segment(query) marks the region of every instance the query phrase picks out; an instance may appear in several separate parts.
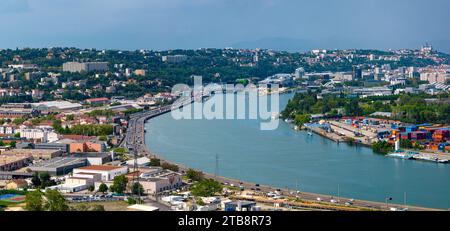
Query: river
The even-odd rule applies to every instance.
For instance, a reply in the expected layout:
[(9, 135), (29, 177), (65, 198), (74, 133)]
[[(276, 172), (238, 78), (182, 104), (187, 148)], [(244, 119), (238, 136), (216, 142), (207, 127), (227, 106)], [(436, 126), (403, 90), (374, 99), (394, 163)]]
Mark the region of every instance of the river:
[[(150, 150), (165, 159), (210, 173), (218, 172), (222, 176), (281, 188), (333, 195), (338, 195), (338, 187), (340, 196), (350, 198), (383, 202), (391, 196), (394, 203), (403, 204), (406, 195), (407, 204), (412, 205), (445, 209), (450, 208), (450, 165), (389, 158), (375, 154), (369, 148), (350, 146), (346, 144), (338, 144), (317, 135), (310, 136), (305, 132), (294, 131), (291, 125), (281, 121), (278, 129), (270, 131), (260, 131), (260, 120), (175, 120), (169, 113), (147, 121), (146, 143)], [(283, 109), (292, 94), (280, 95), (280, 107)], [(218, 158), (218, 168), (216, 168), (216, 154)]]

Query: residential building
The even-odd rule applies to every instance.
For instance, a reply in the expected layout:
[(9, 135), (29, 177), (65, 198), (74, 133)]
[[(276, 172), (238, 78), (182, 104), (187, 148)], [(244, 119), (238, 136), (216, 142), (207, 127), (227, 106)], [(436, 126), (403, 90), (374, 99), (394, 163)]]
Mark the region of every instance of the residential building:
[(93, 142), (87, 141), (89, 142), (82, 142), (70, 143), (69, 146), (69, 151), (70, 153), (85, 152), (103, 152), (106, 150), (106, 146), (105, 142)]
[(332, 79), (335, 81), (352, 81), (354, 77), (354, 74), (351, 72), (338, 72), (340, 73), (336, 73), (334, 78)]
[(25, 138), (29, 140), (37, 140), (44, 143), (50, 142), (54, 142), (58, 140), (59, 140), (59, 135), (55, 132), (53, 130), (43, 129), (31, 129), (25, 128), (27, 129), (17, 129), (16, 132), (19, 133), (21, 138)]
[(427, 81), (430, 83), (448, 83), (446, 82), (450, 80), (450, 72), (428, 70), (428, 71), (420, 73), (420, 80), (423, 81)]
[(145, 192), (149, 194), (161, 193), (167, 190), (171, 190), (176, 189), (182, 186), (181, 174), (168, 170), (164, 170), (158, 167), (153, 167), (149, 168), (140, 168), (137, 172), (133, 172), (126, 175), (130, 179), (137, 175), (139, 176), (139, 182), (143, 187)]
[(173, 63), (178, 63), (185, 62), (187, 60), (187, 56), (185, 55), (168, 55), (166, 56), (162, 56), (162, 62)]
[(298, 79), (300, 79), (304, 77), (305, 75), (305, 71), (303, 67), (299, 68), (298, 67), (295, 71), (295, 77)]
[(362, 79), (363, 75), (362, 72), (362, 68), (358, 66), (354, 66), (353, 69), (353, 80), (358, 80)]
[(8, 126), (0, 126), (0, 134), (12, 135), (17, 133), (15, 133), (15, 132), (17, 128), (18, 127), (12, 126), (6, 125)]
[(66, 72), (84, 72), (103, 71), (107, 71), (108, 69), (108, 63), (106, 62), (87, 62), (83, 63), (75, 62), (67, 62), (63, 64), (63, 71)]

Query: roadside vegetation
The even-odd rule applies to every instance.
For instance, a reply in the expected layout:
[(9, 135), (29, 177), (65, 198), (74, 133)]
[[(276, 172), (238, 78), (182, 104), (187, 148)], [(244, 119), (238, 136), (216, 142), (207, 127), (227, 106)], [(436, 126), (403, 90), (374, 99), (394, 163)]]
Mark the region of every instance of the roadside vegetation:
[(214, 180), (215, 179), (204, 179), (198, 182), (197, 182), (191, 186), (191, 192), (194, 197), (210, 197), (222, 192), (223, 187), (219, 182)]

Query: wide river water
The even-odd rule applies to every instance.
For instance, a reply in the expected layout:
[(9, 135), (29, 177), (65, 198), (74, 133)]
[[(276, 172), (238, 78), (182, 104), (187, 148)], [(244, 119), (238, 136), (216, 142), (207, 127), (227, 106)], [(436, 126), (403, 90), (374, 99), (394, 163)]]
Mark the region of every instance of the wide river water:
[[(342, 197), (384, 202), (386, 197), (392, 197), (395, 203), (403, 204), (405, 192), (408, 205), (413, 205), (446, 209), (450, 208), (450, 165), (389, 158), (375, 154), (369, 148), (350, 146), (346, 144), (338, 144), (317, 135), (310, 136), (305, 132), (294, 131), (291, 125), (281, 121), (278, 129), (270, 131), (260, 131), (260, 120), (175, 120), (169, 113), (147, 121), (146, 143), (152, 152), (168, 160), (210, 173), (216, 173), (216, 154), (219, 158), (217, 171), (221, 176), (282, 188), (332, 195), (338, 195), (338, 189)], [(292, 94), (280, 95), (280, 107), (284, 108)]]

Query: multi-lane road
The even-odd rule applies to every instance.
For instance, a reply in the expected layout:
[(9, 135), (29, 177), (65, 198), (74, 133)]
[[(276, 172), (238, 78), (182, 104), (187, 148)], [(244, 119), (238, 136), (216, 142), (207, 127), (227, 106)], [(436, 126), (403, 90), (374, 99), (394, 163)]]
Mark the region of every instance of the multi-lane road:
[(129, 120), (128, 125), (127, 132), (123, 141), (121, 145), (122, 146), (134, 152), (135, 150), (139, 155), (143, 155), (147, 156), (151, 154), (145, 146), (145, 140), (144, 142), (145, 134), (145, 122), (149, 119), (154, 117), (171, 111), (171, 106), (164, 106), (162, 107), (145, 112), (132, 115)]
[(134, 114), (131, 115), (128, 124), (127, 131), (123, 140), (120, 145), (120, 147), (125, 147), (133, 153), (136, 152), (140, 156), (152, 156), (152, 155), (145, 145), (145, 122), (150, 119), (157, 116), (170, 112), (174, 109), (180, 108), (192, 103), (192, 102), (200, 100), (207, 96), (204, 95), (191, 98), (172, 105), (167, 105), (163, 106), (147, 111)]

